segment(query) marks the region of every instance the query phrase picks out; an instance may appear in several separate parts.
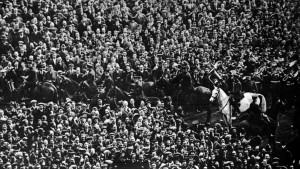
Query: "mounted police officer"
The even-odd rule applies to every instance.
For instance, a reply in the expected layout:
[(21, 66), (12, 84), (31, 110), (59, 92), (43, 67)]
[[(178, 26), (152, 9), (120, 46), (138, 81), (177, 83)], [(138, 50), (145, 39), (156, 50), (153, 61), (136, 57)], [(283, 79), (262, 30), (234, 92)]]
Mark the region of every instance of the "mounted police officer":
[(180, 95), (180, 94), (182, 95), (181, 100), (181, 104), (185, 97), (193, 91), (193, 86), (192, 77), (189, 72), (189, 65), (186, 61), (182, 61), (184, 62), (181, 65), (181, 73), (176, 76), (172, 81), (173, 84), (179, 84), (180, 90), (178, 94)]
[(15, 88), (17, 88), (21, 82), (22, 81), (19, 76), (18, 76), (16, 72), (16, 68), (14, 68), (11, 64), (11, 62), (8, 62), (8, 66), (6, 67), (7, 71), (6, 77), (5, 77), (9, 83), (10, 82), (11, 82), (10, 85), (11, 90), (15, 90)]
[(90, 63), (88, 63), (87, 66), (88, 70), (88, 74), (86, 76), (86, 82), (91, 86), (89, 87), (96, 88), (97, 88), (95, 80), (95, 72), (93, 68), (93, 65)]
[(28, 69), (26, 73), (26, 76), (22, 76), (22, 78), (26, 80), (26, 82), (22, 92), (22, 96), (28, 96), (28, 95), (36, 86), (38, 81), (37, 77), (38, 71), (33, 65), (34, 63), (32, 61), (28, 61)]
[(242, 84), (238, 78), (237, 72), (235, 71), (231, 71), (231, 77), (232, 82), (230, 86), (229, 92), (231, 101), (236, 113), (240, 114), (239, 105), (240, 100), (243, 98), (242, 89)]
[(110, 88), (114, 85), (114, 82), (112, 78), (109, 73), (109, 71), (105, 71), (105, 76), (103, 86), (105, 89), (105, 95), (109, 92)]
[(127, 73), (126, 80), (125, 79), (126, 83), (127, 87), (128, 85), (127, 90), (129, 92), (131, 92), (135, 87), (135, 80), (134, 75), (135, 77), (134, 73), (135, 75), (135, 71), (134, 69), (130, 69), (129, 73)]
[(56, 85), (57, 78), (58, 74), (57, 76), (57, 71), (55, 71), (53, 66), (51, 63), (48, 68), (48, 71), (44, 73), (44, 81), (47, 82), (54, 83), (52, 84)]

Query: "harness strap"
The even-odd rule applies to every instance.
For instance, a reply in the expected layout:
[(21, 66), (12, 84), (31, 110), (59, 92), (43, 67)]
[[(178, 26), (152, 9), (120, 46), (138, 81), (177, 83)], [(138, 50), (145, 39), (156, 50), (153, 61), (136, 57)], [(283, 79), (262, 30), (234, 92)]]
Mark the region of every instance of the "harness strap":
[(230, 98), (228, 98), (228, 100), (226, 104), (218, 111), (221, 112), (222, 112), (225, 107), (227, 106), (230, 101)]

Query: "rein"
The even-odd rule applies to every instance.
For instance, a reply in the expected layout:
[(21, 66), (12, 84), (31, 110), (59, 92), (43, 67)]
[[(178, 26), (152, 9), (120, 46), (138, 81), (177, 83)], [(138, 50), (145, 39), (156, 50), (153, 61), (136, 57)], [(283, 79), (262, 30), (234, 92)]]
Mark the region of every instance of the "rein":
[(226, 104), (218, 111), (221, 112), (222, 112), (225, 107), (229, 104), (230, 100), (228, 97), (228, 100)]
[[(222, 112), (225, 107), (229, 104), (230, 100), (230, 98), (228, 98), (228, 100), (224, 106), (218, 111), (221, 112)], [(220, 98), (220, 90), (218, 93), (218, 96), (212, 98)], [(224, 101), (226, 99), (225, 97)], [(221, 102), (222, 102), (222, 101), (221, 100)]]

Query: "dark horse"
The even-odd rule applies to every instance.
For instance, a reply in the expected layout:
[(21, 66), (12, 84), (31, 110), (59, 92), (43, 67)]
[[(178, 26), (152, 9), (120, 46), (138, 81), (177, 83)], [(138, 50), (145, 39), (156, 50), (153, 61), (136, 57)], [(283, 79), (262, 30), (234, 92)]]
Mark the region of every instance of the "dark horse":
[(88, 81), (82, 81), (79, 85), (79, 89), (77, 90), (76, 91), (73, 96), (73, 100), (75, 101), (79, 101), (90, 102), (99, 92), (98, 88), (97, 87), (97, 86), (90, 85), (90, 84), (86, 82)]
[(118, 107), (118, 102), (121, 101), (129, 101), (131, 97), (131, 96), (122, 90), (117, 86), (116, 87), (115, 85), (111, 87), (107, 93), (104, 99), (104, 102), (108, 104), (110, 104), (111, 108), (115, 108)]
[(69, 78), (62, 75), (59, 81), (59, 100), (62, 101), (68, 98), (72, 99), (78, 95), (79, 87), (79, 83), (78, 83), (72, 79)]
[[(188, 94), (185, 98), (182, 98), (183, 102), (182, 104), (181, 104), (184, 111), (189, 112), (194, 112), (198, 111), (207, 110), (207, 120), (205, 121), (209, 122), (210, 121), (211, 111), (210, 104), (209, 100), (211, 96), (211, 90), (207, 88), (202, 86), (199, 86), (194, 88), (192, 92)], [(174, 103), (178, 103), (179, 101), (178, 91), (168, 80), (164, 78), (160, 78), (156, 83), (157, 87), (163, 90), (167, 96), (171, 96)]]
[[(34, 99), (40, 102), (51, 102), (49, 101), (57, 102), (58, 100), (58, 93), (57, 89), (52, 83), (48, 82), (43, 82), (45, 83), (40, 83), (35, 86), (28, 94), (28, 98), (32, 100)], [(14, 88), (12, 83), (11, 85), (9, 81), (7, 85), (8, 87), (8, 89), (5, 94), (4, 98), (9, 100), (12, 101), (20, 101), (20, 100), (25, 97), (21, 94), (23, 92), (21, 91), (28, 90), (24, 88), (25, 84), (25, 82), (22, 83), (18, 88)]]
[(251, 105), (249, 109), (244, 113), (240, 115), (242, 116), (237, 117), (233, 125), (238, 128), (244, 128), (246, 129), (248, 134), (251, 135), (271, 136), (274, 135), (276, 128), (276, 122), (274, 119), (263, 113), (261, 111), (257, 106)]
[(148, 97), (156, 97), (160, 98), (164, 97), (164, 95), (163, 91), (156, 87), (158, 86), (153, 82), (151, 81), (146, 82), (140, 81), (139, 81), (137, 82), (136, 83), (136, 90), (140, 90), (138, 92), (139, 94), (142, 90), (143, 91), (145, 96)]

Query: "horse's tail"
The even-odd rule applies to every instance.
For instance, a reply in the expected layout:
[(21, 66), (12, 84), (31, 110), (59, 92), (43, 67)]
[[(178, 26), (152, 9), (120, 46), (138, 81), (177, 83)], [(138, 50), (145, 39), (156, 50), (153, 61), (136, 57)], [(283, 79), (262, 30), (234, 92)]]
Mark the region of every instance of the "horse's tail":
[(254, 94), (254, 96), (256, 96), (260, 98), (261, 100), (260, 104), (260, 108), (263, 114), (264, 113), (265, 113), (267, 109), (266, 100), (264, 96), (265, 95), (259, 94)]
[(262, 112), (265, 113), (267, 109), (266, 101), (265, 97), (261, 94), (259, 95), (261, 98), (261, 104), (260, 104)]

